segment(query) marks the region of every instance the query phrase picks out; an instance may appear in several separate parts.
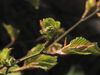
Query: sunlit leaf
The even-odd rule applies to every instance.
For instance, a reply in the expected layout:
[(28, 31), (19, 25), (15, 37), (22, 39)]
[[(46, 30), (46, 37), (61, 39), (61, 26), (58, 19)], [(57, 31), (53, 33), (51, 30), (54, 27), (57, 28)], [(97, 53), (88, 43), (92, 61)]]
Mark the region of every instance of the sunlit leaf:
[(10, 56), (11, 48), (4, 48), (0, 53), (0, 59), (6, 59)]
[[(39, 53), (43, 50), (44, 46), (43, 44), (38, 44), (37, 46), (33, 48), (28, 52), (27, 56), (29, 56), (33, 55), (33, 57), (30, 58), (25, 61), (24, 64), (26, 66), (31, 65), (35, 68), (40, 68), (46, 70), (51, 69), (55, 64), (56, 66), (57, 61), (57, 57), (56, 56), (52, 56), (41, 54)], [(38, 55), (37, 56), (37, 54), (38, 54)], [(35, 55), (36, 56), (34, 56), (34, 55)]]
[(92, 44), (85, 49), (86, 50), (90, 51), (92, 55), (93, 54), (96, 55), (100, 55), (100, 49), (97, 44), (98, 43), (94, 43)]
[(4, 48), (0, 53), (0, 65), (2, 66), (3, 65), (10, 66), (14, 63), (15, 59), (14, 58), (10, 56), (11, 48)]
[[(31, 62), (29, 61), (30, 59), (25, 62), (25, 65), (32, 64), (33, 64), (33, 67), (38, 68), (40, 68), (46, 70), (50, 69), (56, 65), (57, 63), (57, 56), (52, 56), (41, 54), (35, 57), (31, 58)], [(35, 63), (36, 63), (36, 64), (35, 65)]]
[(71, 41), (69, 45), (70, 47), (74, 47), (75, 48), (83, 45), (87, 46), (91, 44), (91, 42), (82, 37), (77, 37)]
[(31, 56), (33, 56), (33, 57), (29, 58), (31, 59), (26, 60), (24, 64), (28, 63), (32, 63), (34, 58), (35, 55), (36, 57), (36, 55), (40, 54), (40, 53), (43, 49), (44, 48), (44, 44), (39, 44), (37, 45), (30, 50), (27, 54), (26, 57)]
[(61, 49), (62, 52), (66, 54), (76, 54), (87, 55), (91, 54), (96, 55), (100, 55), (100, 49), (97, 45), (97, 43), (93, 43), (89, 41), (82, 37), (77, 37), (77, 38), (73, 40), (66, 46)]
[(0, 63), (1, 65), (6, 64), (6, 60), (9, 59), (11, 50), (10, 48), (4, 48), (0, 53)]
[[(14, 65), (14, 66), (9, 68), (7, 75), (22, 75), (22, 73), (20, 72), (14, 72), (14, 73), (11, 71), (13, 71), (17, 68), (19, 68), (19, 66), (18, 65)], [(6, 71), (7, 71), (7, 67), (2, 67), (4, 68), (0, 69), (0, 75), (5, 75)], [(9, 73), (11, 72), (12, 72), (13, 73)]]
[(34, 55), (32, 56), (39, 54), (40, 54), (40, 53), (43, 49), (44, 48), (44, 44), (39, 44), (37, 45), (30, 50), (27, 54), (27, 56)]
[[(22, 73), (20, 72), (17, 72), (13, 73), (9, 73), (6, 75), (22, 75)], [(19, 68), (19, 66), (15, 65), (14, 66), (10, 68), (8, 72), (10, 71), (10, 72), (17, 68)]]

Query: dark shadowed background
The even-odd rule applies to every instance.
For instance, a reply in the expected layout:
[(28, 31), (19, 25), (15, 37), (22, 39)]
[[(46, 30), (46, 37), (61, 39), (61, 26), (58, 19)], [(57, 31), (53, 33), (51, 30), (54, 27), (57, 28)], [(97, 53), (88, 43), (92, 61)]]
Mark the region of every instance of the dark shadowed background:
[[(39, 30), (40, 30), (39, 21), (41, 19), (48, 17), (52, 17), (57, 20), (61, 21), (62, 25), (62, 27), (66, 30), (79, 20), (84, 10), (85, 0), (41, 0), (39, 9), (37, 10), (28, 2), (24, 0), (0, 0), (0, 49), (1, 49), (10, 42), (10, 38), (7, 33), (5, 29), (3, 27), (2, 23), (6, 22), (4, 23), (10, 24), (21, 31), (18, 38), (17, 39), (13, 46), (11, 46), (15, 49), (12, 51), (12, 55), (17, 59), (25, 55), (26, 55), (27, 51), (31, 49), (32, 47), (38, 43), (40, 43), (35, 41), (40, 35)], [(24, 75), (66, 75), (72, 65), (80, 66), (83, 70), (85, 73), (85, 75), (100, 75), (100, 56), (93, 56), (91, 55), (87, 56), (73, 55), (68, 55), (70, 56), (59, 57), (58, 62), (58, 63), (55, 67), (50, 70), (46, 72), (43, 70), (38, 69), (32, 70), (34, 69), (30, 70), (24, 71)], [(99, 19), (96, 15), (84, 23), (83, 23), (71, 32), (68, 36), (68, 41), (78, 36), (82, 36), (93, 42), (97, 41), (100, 46), (100, 17)]]

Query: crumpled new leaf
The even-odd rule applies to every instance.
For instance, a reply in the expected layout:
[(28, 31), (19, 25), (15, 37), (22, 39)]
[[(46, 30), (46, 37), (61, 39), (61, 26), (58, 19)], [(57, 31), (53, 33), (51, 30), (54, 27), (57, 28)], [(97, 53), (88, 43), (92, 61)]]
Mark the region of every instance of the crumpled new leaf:
[(97, 44), (98, 43), (93, 43), (89, 41), (82, 37), (77, 37), (77, 38), (73, 40), (66, 46), (61, 49), (61, 50), (63, 53), (64, 54), (74, 54), (87, 55), (91, 54), (96, 55), (100, 55), (100, 49)]
[(40, 32), (44, 37), (48, 39), (52, 39), (52, 38), (57, 36), (58, 35), (63, 32), (63, 29), (60, 28), (61, 23), (58, 21), (56, 21), (52, 18), (46, 18), (42, 20), (40, 20), (40, 24), (41, 28)]

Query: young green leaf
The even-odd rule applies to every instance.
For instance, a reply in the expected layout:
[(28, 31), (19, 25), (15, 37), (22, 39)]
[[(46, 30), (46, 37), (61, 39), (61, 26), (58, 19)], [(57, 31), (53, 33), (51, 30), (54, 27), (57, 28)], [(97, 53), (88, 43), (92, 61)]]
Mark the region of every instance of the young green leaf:
[[(33, 64), (32, 66), (35, 68), (40, 68), (46, 70), (48, 70), (55, 66), (57, 63), (57, 56), (52, 56), (41, 54), (37, 56), (27, 60), (26, 62), (25, 60), (25, 65), (26, 65), (30, 64), (28, 65)], [(30, 61), (31, 61), (31, 62), (30, 63)]]
[(43, 49), (44, 48), (44, 44), (39, 44), (37, 45), (30, 50), (27, 54), (27, 56), (33, 55), (34, 56), (40, 54), (40, 53)]
[[(32, 66), (35, 68), (41, 68), (45, 70), (47, 70), (53, 67), (57, 62), (57, 57), (54, 57), (47, 55), (40, 54), (40, 53), (43, 49), (44, 48), (44, 44), (38, 44), (37, 46), (31, 49), (28, 53), (26, 57), (31, 56), (32, 56), (34, 57), (32, 57), (28, 59), (24, 62), (24, 65), (27, 66), (31, 64), (34, 64)], [(35, 58), (34, 56), (35, 55)], [(36, 57), (36, 55), (37, 55), (37, 56)]]
[(100, 55), (100, 49), (97, 45), (97, 43), (93, 43), (89, 41), (82, 37), (77, 37), (77, 38), (73, 40), (66, 46), (61, 49), (62, 52), (66, 54), (76, 54), (87, 55), (91, 54), (96, 55)]
[[(22, 73), (21, 72), (13, 72), (15, 69), (19, 68), (19, 66), (18, 65), (15, 65), (9, 68), (8, 73), (6, 75), (22, 75)], [(7, 71), (7, 67), (4, 67), (0, 69), (0, 75), (5, 75), (6, 71)], [(11, 72), (12, 72), (12, 73)]]
[(9, 59), (11, 50), (9, 49), (11, 48), (4, 48), (0, 53), (0, 64), (5, 64), (7, 59)]
[(7, 72), (11, 72), (13, 73), (9, 73), (6, 75), (22, 75), (22, 73), (20, 72), (15, 72), (14, 74), (12, 71), (17, 68), (19, 68), (19, 66), (17, 65), (12, 66), (14, 67), (9, 68), (9, 71)]
[(33, 60), (34, 56), (39, 55), (37, 54), (41, 54), (40, 53), (43, 49), (44, 48), (44, 44), (39, 44), (37, 45), (30, 50), (25, 57), (29, 57), (32, 56), (32, 57), (25, 61), (25, 65), (26, 63), (27, 62), (31, 63)]
[(3, 65), (10, 66), (14, 63), (15, 59), (14, 58), (10, 56), (11, 48), (4, 48), (0, 53), (0, 65)]
[(93, 54), (96, 55), (100, 55), (100, 49), (97, 44), (98, 43), (94, 43), (92, 44), (85, 49), (89, 51)]
[(0, 53), (0, 59), (6, 59), (10, 56), (11, 48), (4, 48)]

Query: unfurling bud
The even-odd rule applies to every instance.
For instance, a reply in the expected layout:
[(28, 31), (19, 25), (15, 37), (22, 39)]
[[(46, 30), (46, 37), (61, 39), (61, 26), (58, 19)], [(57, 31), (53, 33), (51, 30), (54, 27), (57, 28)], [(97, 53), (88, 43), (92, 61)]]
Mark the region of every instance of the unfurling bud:
[(87, 10), (91, 10), (92, 8), (96, 6), (96, 0), (87, 0), (86, 4), (86, 8)]
[(82, 16), (82, 18), (86, 17), (86, 16), (90, 10), (96, 6), (96, 0), (87, 0), (85, 6), (85, 10)]

